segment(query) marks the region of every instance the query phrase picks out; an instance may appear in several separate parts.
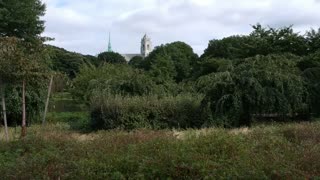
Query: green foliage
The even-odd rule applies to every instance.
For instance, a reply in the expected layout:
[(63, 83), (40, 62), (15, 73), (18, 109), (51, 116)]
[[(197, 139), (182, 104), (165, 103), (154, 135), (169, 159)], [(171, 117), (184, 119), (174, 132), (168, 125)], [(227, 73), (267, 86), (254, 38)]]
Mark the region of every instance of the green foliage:
[[(232, 59), (252, 57), (258, 55), (264, 55), (282, 53), (290, 53), (301, 56), (302, 55), (306, 55), (308, 50), (308, 46), (307, 39), (303, 36), (299, 34), (294, 32), (292, 26), (277, 29), (268, 27), (269, 28), (265, 28), (259, 24), (252, 26), (254, 30), (253, 30), (250, 35), (239, 36), (239, 35), (227, 37), (220, 40), (211, 40), (209, 44), (202, 57), (208, 57), (225, 58)], [(309, 40), (310, 44), (315, 44), (314, 40)], [(314, 38), (311, 34), (309, 39)]]
[(144, 63), (143, 59), (144, 61), (143, 57), (139, 56), (136, 56), (134, 57), (130, 60), (128, 64), (132, 67), (136, 68), (143, 69), (143, 61)]
[[(43, 111), (46, 97), (46, 89), (47, 91), (46, 81), (43, 80), (41, 81), (31, 83), (27, 83), (26, 88), (27, 88), (26, 93), (26, 107), (28, 124), (36, 123), (40, 122), (40, 118)], [(21, 123), (21, 116), (22, 112), (21, 105), (21, 96), (22, 98), (21, 86), (17, 84), (12, 84), (14, 85), (7, 85), (5, 95), (6, 93), (6, 106), (7, 110), (8, 124), (13, 126), (18, 125)], [(1, 117), (0, 119), (2, 119), (2, 115)], [(0, 107), (2, 108), (1, 104)]]
[(145, 60), (145, 63), (143, 63), (144, 68), (154, 77), (156, 77), (159, 82), (173, 79), (177, 82), (181, 82), (181, 81), (190, 77), (193, 71), (193, 66), (196, 62), (198, 56), (195, 54), (190, 46), (182, 42), (175, 42), (160, 46), (153, 50)]
[(306, 69), (303, 73), (303, 76), (307, 84), (309, 94), (310, 104), (310, 108), (312, 112), (319, 116), (320, 114), (320, 100), (319, 102), (320, 96), (320, 66), (318, 67)]
[(39, 0), (0, 0), (0, 37), (15, 37), (26, 40), (38, 39), (40, 35), (44, 30), (44, 21), (39, 18), (44, 15), (45, 9), (45, 5)]
[[(211, 89), (207, 91), (206, 97), (203, 103), (204, 105), (203, 109), (206, 111), (210, 110), (213, 118), (209, 124), (227, 126), (233, 126), (250, 125), (253, 115), (258, 116), (264, 114), (274, 114), (285, 117), (288, 116), (292, 117), (296, 113), (305, 113), (308, 107), (307, 100), (308, 95), (305, 86), (305, 84), (296, 67), (297, 57), (290, 55), (270, 55), (268, 56), (258, 56), (246, 59), (235, 67), (233, 71), (220, 73), (216, 75), (210, 76), (212, 78)], [(216, 121), (217, 119), (224, 121)]]
[(195, 67), (195, 71), (194, 74), (195, 78), (199, 78), (200, 76), (204, 76), (213, 73), (220, 72), (231, 71), (233, 68), (232, 61), (228, 60), (229, 59), (211, 58), (202, 58), (204, 59), (200, 59)]
[(26, 79), (26, 107), (28, 119), (28, 123), (35, 122), (39, 120), (39, 115), (42, 111), (44, 106), (45, 94), (47, 87), (47, 79), (48, 69), (46, 65), (46, 52), (45, 52), (41, 42), (31, 44), (16, 38), (0, 38), (1, 49), (0, 50), (0, 79), (3, 83), (1, 88), (5, 87), (5, 94), (7, 107), (8, 123), (12, 125), (18, 123), (21, 118), (21, 90), (21, 82)]
[(84, 111), (80, 111), (82, 112), (52, 112), (48, 113), (47, 117), (47, 121), (51, 123), (65, 123), (69, 125), (70, 127), (70, 129), (78, 131), (86, 132), (86, 131), (90, 130), (90, 121), (89, 123), (90, 118), (89, 113)]
[(311, 68), (320, 67), (320, 49), (314, 53), (310, 54), (307, 56), (303, 58), (303, 60), (298, 63), (298, 66), (301, 71), (303, 71), (309, 68)]
[(132, 97), (114, 96), (100, 93), (91, 99), (91, 125), (93, 129), (116, 129), (114, 128), (123, 129), (150, 128), (158, 129), (167, 128), (184, 128), (199, 127), (202, 125), (197, 115), (202, 97), (198, 95), (194, 96), (190, 94), (175, 96), (176, 97), (170, 96), (160, 98), (156, 96), (144, 96), (140, 97), (138, 96)]
[(80, 67), (86, 64), (90, 64), (97, 65), (98, 61), (96, 57), (87, 55), (88, 56), (85, 56), (81, 54), (67, 51), (64, 49), (51, 46), (48, 45), (46, 48), (48, 49), (51, 62), (51, 66), (52, 70), (67, 74), (69, 78), (75, 78), (80, 69)]
[(125, 59), (121, 54), (114, 52), (103, 52), (98, 55), (98, 60), (102, 63), (120, 64), (125, 64), (127, 63)]
[(74, 87), (72, 91), (73, 95), (78, 98), (88, 101), (92, 96), (101, 93), (108, 92), (112, 94), (131, 95), (144, 95), (152, 93), (155, 91), (162, 90), (156, 88), (154, 83), (142, 70), (134, 69), (129, 66), (125, 64), (121, 64), (115, 65), (111, 64), (107, 64), (99, 67), (89, 66), (84, 66), (80, 71), (80, 72), (73, 82)]
[(0, 174), (3, 179), (136, 179), (274, 179), (316, 179), (320, 173), (320, 162), (316, 159), (320, 159), (320, 122), (264, 126), (249, 129), (237, 129), (233, 130), (211, 129), (180, 131), (163, 131), (137, 130), (133, 132), (113, 131), (102, 131), (90, 134), (79, 134), (68, 131), (63, 127), (50, 126), (44, 129), (40, 127), (33, 127), (29, 129), (29, 135), (25, 139), (8, 142), (0, 141)]
[(319, 28), (316, 30), (312, 29), (306, 33), (306, 38), (308, 46), (308, 51), (309, 53), (313, 53), (319, 50), (320, 48), (320, 28)]
[(207, 49), (205, 49), (204, 54), (200, 57), (204, 58), (205, 57), (226, 58), (232, 59), (239, 58), (243, 58), (248, 57), (253, 55), (253, 53), (251, 49), (249, 49), (250, 43), (253, 41), (252, 38), (245, 36), (229, 36), (231, 37), (227, 37), (220, 40), (212, 40), (210, 41)]

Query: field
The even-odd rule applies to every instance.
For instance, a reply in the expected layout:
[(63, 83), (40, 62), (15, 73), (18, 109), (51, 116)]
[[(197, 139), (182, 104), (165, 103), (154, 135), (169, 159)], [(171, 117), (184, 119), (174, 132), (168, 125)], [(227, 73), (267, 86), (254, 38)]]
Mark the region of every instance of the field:
[(215, 128), (196, 130), (155, 130), (142, 129), (129, 132), (116, 130), (108, 131), (102, 131), (85, 134), (72, 130), (69, 125), (63, 123), (49, 124), (44, 128), (35, 125), (28, 129), (28, 136), (24, 139), (19, 139), (20, 128), (10, 130), (11, 141), (7, 142), (3, 139), (3, 131), (1, 127), (0, 154), (0, 169), (1, 179), (168, 179), (228, 179), (232, 178), (253, 179), (291, 179), (320, 178), (320, 121), (305, 123), (279, 124), (260, 125), (252, 128), (232, 129), (228, 130)]

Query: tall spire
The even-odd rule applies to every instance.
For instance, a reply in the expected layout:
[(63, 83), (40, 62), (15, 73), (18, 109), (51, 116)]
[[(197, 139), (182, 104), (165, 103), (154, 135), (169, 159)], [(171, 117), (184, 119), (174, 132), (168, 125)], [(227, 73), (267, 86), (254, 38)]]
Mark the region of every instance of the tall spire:
[(111, 40), (110, 35), (110, 31), (109, 33), (109, 37), (108, 48), (108, 52), (112, 52)]

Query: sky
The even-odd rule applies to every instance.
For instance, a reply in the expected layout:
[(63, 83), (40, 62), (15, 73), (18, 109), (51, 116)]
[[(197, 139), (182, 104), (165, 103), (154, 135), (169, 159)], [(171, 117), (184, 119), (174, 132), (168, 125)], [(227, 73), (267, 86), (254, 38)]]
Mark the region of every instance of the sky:
[(201, 55), (207, 46), (209, 41), (213, 39), (220, 39), (227, 36), (239, 34), (242, 35), (249, 34), (252, 30), (251, 25), (259, 23), (265, 26), (278, 27), (293, 25), (295, 31), (304, 34), (307, 29), (320, 27), (320, 0), (43, 0), (47, 7), (46, 14), (43, 18), (46, 22), (46, 29), (43, 35), (56, 39), (48, 43), (68, 50), (85, 54), (95, 55), (107, 50), (108, 40), (108, 33), (111, 33), (112, 50), (121, 53), (140, 53), (140, 40), (146, 32), (151, 39), (154, 47), (176, 41), (182, 41), (190, 45), (197, 54)]

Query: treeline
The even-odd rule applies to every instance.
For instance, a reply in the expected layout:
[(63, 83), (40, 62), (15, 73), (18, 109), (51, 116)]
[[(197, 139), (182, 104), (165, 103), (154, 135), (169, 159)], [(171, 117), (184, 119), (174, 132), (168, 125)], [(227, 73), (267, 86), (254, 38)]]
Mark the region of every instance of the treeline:
[[(277, 28), (263, 27), (260, 24), (253, 26), (253, 31), (248, 35), (227, 37), (219, 40), (211, 40), (203, 55), (199, 57), (195, 54), (190, 46), (182, 42), (176, 42), (159, 46), (146, 58), (134, 57), (127, 65), (118, 61), (98, 58), (98, 61), (106, 62), (96, 66), (83, 66), (74, 80), (72, 91), (74, 97), (80, 98), (89, 104), (91, 111), (91, 127), (95, 129), (102, 129), (119, 128), (128, 129), (148, 127), (157, 128), (196, 128), (212, 126), (230, 127), (249, 126), (254, 122), (265, 121), (280, 121), (309, 120), (314, 116), (319, 115), (320, 81), (320, 31), (310, 30), (303, 35), (294, 32), (292, 27)], [(109, 53), (105, 51), (104, 56)]]
[(54, 76), (54, 92), (66, 91), (71, 92), (73, 97), (82, 101), (88, 105), (91, 114), (90, 129), (109, 129), (114, 128), (129, 129), (149, 127), (154, 128), (196, 128), (212, 126), (230, 127), (249, 126), (254, 122), (275, 120), (288, 121), (297, 119), (304, 120), (309, 120), (314, 116), (318, 116), (320, 111), (320, 30), (311, 30), (303, 34), (294, 32), (292, 27), (276, 28), (264, 27), (259, 24), (253, 26), (253, 31), (248, 35), (237, 35), (210, 41), (203, 55), (199, 57), (190, 46), (182, 42), (176, 42), (159, 46), (145, 58), (134, 57), (128, 64), (121, 55), (115, 52), (102, 52), (97, 57), (70, 52), (63, 49), (43, 44), (48, 38), (40, 36), (44, 29), (44, 23), (40, 18), (45, 13), (45, 5), (38, 0), (25, 0), (25, 7), (18, 1), (5, 0), (0, 2), (0, 20), (5, 23), (0, 23), (0, 41), (1, 45), (0, 56), (1, 108), (3, 123), (11, 125), (22, 124), (25, 130), (27, 124), (40, 122), (48, 90), (49, 77)]

